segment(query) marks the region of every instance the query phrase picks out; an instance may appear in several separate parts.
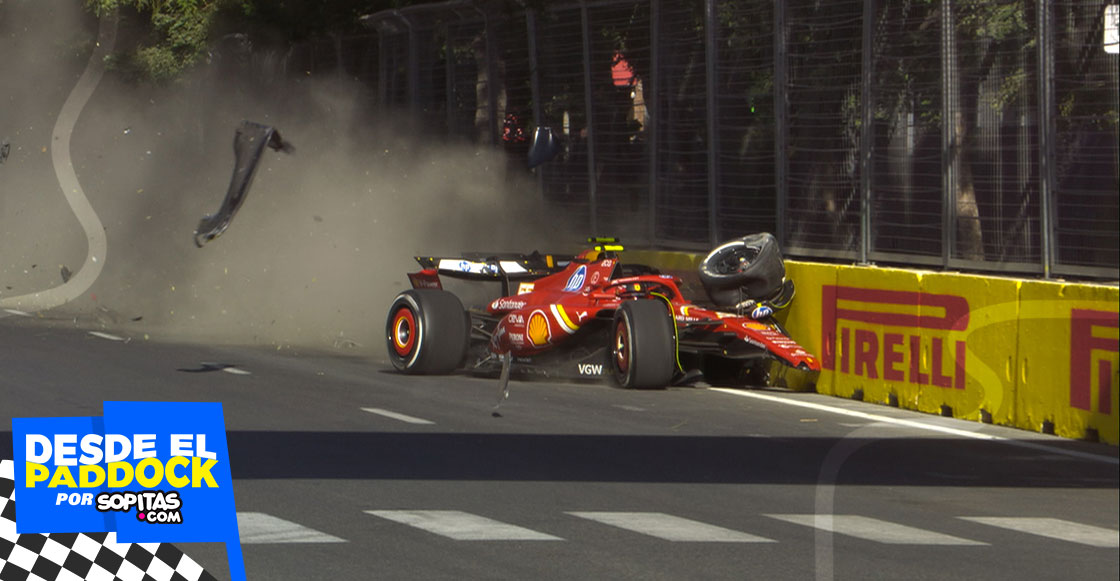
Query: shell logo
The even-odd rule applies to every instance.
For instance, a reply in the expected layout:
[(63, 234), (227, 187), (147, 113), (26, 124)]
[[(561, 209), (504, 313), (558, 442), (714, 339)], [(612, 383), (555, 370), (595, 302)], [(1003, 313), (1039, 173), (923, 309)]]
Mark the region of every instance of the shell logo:
[(546, 316), (543, 311), (537, 310), (530, 315), (526, 324), (526, 334), (530, 342), (535, 346), (543, 346), (549, 343), (551, 338), (550, 326)]

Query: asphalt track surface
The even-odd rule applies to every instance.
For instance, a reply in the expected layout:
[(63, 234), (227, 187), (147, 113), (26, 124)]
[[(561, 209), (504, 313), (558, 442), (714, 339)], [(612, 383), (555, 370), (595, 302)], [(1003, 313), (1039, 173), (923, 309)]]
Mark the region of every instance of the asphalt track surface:
[[(511, 397), (493, 417), (499, 387), (494, 380), (468, 377), (407, 377), (392, 372), (376, 358), (152, 341), (122, 333), (97, 334), (30, 317), (0, 318), (0, 450), (11, 452), (11, 417), (101, 415), (104, 400), (218, 401), (223, 402), (247, 572), (250, 579), (609, 579), (841, 579), (874, 578), (939, 579), (1048, 578), (1114, 579), (1120, 571), (1117, 448), (803, 393), (682, 388), (637, 393), (600, 384), (513, 382)], [(223, 545), (182, 545), (182, 549), (221, 578), (228, 576)]]

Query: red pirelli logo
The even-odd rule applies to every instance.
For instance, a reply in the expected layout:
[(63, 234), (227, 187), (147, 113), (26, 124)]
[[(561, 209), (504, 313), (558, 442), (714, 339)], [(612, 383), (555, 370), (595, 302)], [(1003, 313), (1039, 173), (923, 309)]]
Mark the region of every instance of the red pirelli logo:
[[(1094, 335), (1094, 329), (1115, 329), (1120, 327), (1120, 315), (1115, 312), (1081, 309), (1071, 309), (1070, 371), (1070, 406), (1093, 412), (1092, 400), (1093, 372), (1096, 371), (1098, 396), (1096, 411), (1103, 414), (1111, 414), (1112, 406), (1112, 380), (1114, 373), (1114, 357), (1102, 356), (1102, 351), (1106, 354), (1120, 352), (1120, 343), (1117, 339), (1102, 337)], [(1094, 369), (1094, 358), (1097, 364)]]
[[(967, 299), (961, 296), (907, 291), (883, 290), (825, 284), (822, 288), (822, 368), (869, 378), (959, 389), (965, 389), (966, 367), (966, 342), (960, 340), (952, 341), (936, 332), (963, 331), (968, 330), (970, 310)], [(896, 332), (888, 331), (882, 333), (843, 325), (842, 320), (897, 328)], [(922, 346), (929, 346), (930, 366), (928, 374), (921, 366)]]

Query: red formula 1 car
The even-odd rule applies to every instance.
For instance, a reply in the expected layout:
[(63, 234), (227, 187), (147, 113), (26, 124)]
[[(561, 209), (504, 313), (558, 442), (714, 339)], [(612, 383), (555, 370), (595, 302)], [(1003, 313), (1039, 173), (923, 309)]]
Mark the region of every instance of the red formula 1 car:
[[(760, 234), (732, 241), (715, 249), (702, 263), (699, 275), (713, 303), (703, 304), (688, 300), (680, 293), (681, 279), (646, 266), (621, 263), (621, 246), (611, 239), (594, 239), (595, 246), (575, 256), (529, 255), (469, 255), (453, 258), (416, 257), (423, 270), (408, 275), (413, 288), (399, 294), (391, 304), (385, 326), (389, 357), (396, 370), (414, 374), (442, 374), (462, 370), (508, 375), (509, 370), (566, 378), (612, 378), (619, 386), (631, 388), (660, 388), (703, 380), (718, 385), (776, 385), (805, 390), (815, 384), (820, 362), (790, 338), (772, 314), (788, 304), (793, 295), (793, 282), (784, 278), (784, 267), (772, 235)], [(502, 295), (481, 309), (466, 311), (457, 295), (443, 289), (440, 276), (475, 281), (499, 281)]]

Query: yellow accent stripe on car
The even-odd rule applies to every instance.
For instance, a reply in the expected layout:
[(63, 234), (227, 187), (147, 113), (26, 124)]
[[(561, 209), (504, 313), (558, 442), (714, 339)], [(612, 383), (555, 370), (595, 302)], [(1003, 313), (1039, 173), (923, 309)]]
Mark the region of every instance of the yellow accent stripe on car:
[(572, 322), (560, 304), (554, 304), (550, 306), (551, 311), (563, 330), (569, 334), (575, 333), (579, 325)]
[[(661, 293), (653, 292), (651, 296), (659, 298), (665, 302), (669, 310), (670, 316), (673, 323), (674, 341), (674, 352), (677, 369), (683, 372), (683, 367), (680, 361), (679, 352), (679, 332), (673, 312), (673, 305), (671, 299), (667, 296)], [(687, 307), (681, 310), (687, 315)]]

